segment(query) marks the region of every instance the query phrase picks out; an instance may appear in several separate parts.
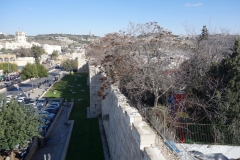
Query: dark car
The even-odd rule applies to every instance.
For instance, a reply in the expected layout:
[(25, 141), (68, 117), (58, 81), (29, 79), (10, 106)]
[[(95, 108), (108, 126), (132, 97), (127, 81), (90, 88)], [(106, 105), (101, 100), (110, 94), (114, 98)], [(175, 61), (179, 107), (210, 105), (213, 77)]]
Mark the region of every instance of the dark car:
[(47, 112), (57, 114), (58, 110), (57, 108), (48, 108), (44, 110), (47, 111)]
[(47, 133), (48, 127), (47, 125), (40, 126), (39, 124), (38, 129), (38, 130), (40, 134), (41, 135), (43, 136)]
[(32, 98), (24, 98), (24, 100), (23, 100), (25, 105), (29, 104), (29, 103), (31, 99)]
[(40, 113), (44, 119), (46, 119), (50, 121), (50, 122), (54, 122), (53, 121), (55, 117), (55, 114), (48, 113), (50, 114), (44, 113)]
[(43, 118), (49, 120), (47, 121), (53, 122), (54, 118), (54, 116), (49, 115), (45, 114), (44, 113)]
[(59, 109), (61, 107), (57, 105), (50, 105), (45, 108), (55, 108)]
[(57, 106), (47, 106), (45, 110), (48, 109), (56, 109), (57, 113), (59, 111), (59, 107)]
[(51, 125), (51, 121), (47, 120), (49, 119), (41, 118), (41, 122), (45, 124), (44, 125), (50, 126)]

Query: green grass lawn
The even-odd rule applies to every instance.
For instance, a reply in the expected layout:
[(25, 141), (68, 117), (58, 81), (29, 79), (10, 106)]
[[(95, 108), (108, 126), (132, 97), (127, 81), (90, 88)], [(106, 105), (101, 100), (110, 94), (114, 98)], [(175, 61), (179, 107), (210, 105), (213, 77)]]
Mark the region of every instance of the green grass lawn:
[[(57, 97), (55, 98), (61, 97), (66, 99), (69, 101), (74, 97), (74, 105), (69, 119), (75, 121), (73, 129), (67, 155), (66, 160), (104, 160), (104, 158), (101, 139), (99, 130), (98, 119), (87, 119), (87, 109), (90, 105), (89, 91), (89, 87), (87, 84), (87, 78), (88, 74), (82, 73), (71, 75), (67, 75), (60, 81), (55, 84), (43, 97)], [(76, 82), (75, 79), (77, 75), (82, 76), (77, 78)], [(56, 94), (53, 94), (54, 90), (56, 90)], [(82, 101), (78, 101), (78, 99), (83, 99)], [(78, 86), (79, 83), (82, 86)], [(86, 90), (83, 92), (80, 90)], [(75, 91), (77, 93), (71, 93)], [(67, 86), (69, 85), (74, 87)]]

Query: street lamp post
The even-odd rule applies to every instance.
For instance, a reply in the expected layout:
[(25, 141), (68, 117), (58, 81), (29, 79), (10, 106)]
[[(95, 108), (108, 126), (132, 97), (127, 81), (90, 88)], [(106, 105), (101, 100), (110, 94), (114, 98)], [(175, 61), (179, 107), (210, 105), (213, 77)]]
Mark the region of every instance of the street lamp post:
[(8, 79), (9, 77), (9, 52), (8, 54)]

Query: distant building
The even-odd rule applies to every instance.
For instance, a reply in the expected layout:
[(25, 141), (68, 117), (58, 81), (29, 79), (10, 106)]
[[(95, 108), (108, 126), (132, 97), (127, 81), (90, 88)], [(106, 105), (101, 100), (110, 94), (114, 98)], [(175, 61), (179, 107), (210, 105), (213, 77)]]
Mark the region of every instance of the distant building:
[(47, 54), (52, 54), (53, 51), (58, 51), (56, 52), (61, 53), (61, 46), (55, 45), (53, 45), (43, 44), (42, 47), (45, 51)]
[(0, 54), (0, 63), (5, 62), (16, 63), (16, 55), (14, 54)]
[(74, 43), (76, 41), (71, 40), (67, 37), (63, 37), (57, 36), (59, 37), (55, 37), (55, 38), (57, 41), (70, 44), (70, 43)]
[(90, 37), (94, 36), (90, 30), (89, 35)]
[(3, 42), (0, 44), (0, 48), (11, 49), (13, 50), (19, 48), (31, 48), (33, 44), (34, 45), (40, 46), (40, 44), (35, 42), (29, 43), (26, 41), (26, 37), (24, 32), (16, 32), (15, 35), (15, 42)]

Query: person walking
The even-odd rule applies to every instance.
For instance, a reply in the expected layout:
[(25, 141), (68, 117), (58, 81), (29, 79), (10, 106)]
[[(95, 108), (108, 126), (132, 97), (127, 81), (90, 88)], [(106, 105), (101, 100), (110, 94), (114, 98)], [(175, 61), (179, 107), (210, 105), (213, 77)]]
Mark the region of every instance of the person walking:
[(30, 93), (29, 91), (28, 96), (30, 99)]

